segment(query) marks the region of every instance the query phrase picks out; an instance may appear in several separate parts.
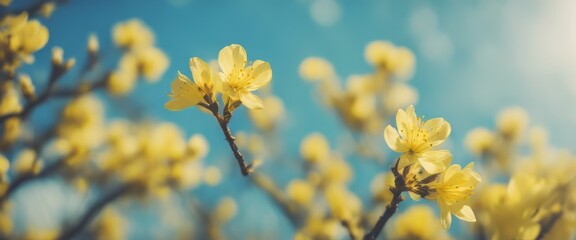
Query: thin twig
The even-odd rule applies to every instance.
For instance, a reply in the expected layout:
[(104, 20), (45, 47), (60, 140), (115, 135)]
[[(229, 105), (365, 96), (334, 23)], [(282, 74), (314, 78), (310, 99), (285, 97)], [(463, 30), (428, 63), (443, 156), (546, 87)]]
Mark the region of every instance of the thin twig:
[(8, 199), (18, 189), (34, 180), (50, 176), (63, 166), (67, 157), (62, 157), (64, 158), (59, 159), (53, 163), (44, 168), (40, 173), (36, 174), (31, 173), (26, 173), (16, 178), (15, 181), (11, 182), (6, 191), (0, 197), (0, 203), (2, 203)]
[(129, 193), (134, 189), (134, 186), (126, 184), (119, 187), (109, 193), (94, 203), (79, 219), (76, 223), (69, 228), (65, 230), (61, 234), (58, 239), (61, 240), (66, 240), (74, 238), (78, 234), (103, 210), (105, 206), (112, 202)]
[(220, 115), (218, 111), (219, 107), (217, 102), (213, 102), (209, 105), (200, 105), (206, 108), (211, 111), (211, 112), (218, 122), (221, 129), (225, 136), (225, 138), (229, 145), (240, 168), (241, 172), (243, 176), (247, 176), (251, 173), (253, 169), (251, 164), (246, 164), (243, 156), (240, 152), (235, 142), (235, 138), (232, 134), (230, 129), (228, 126), (228, 121)]
[(393, 193), (393, 197), (390, 203), (386, 207), (384, 213), (380, 216), (372, 230), (364, 236), (363, 240), (372, 240), (376, 239), (388, 221), (395, 213), (398, 207), (399, 203), (403, 201), (401, 193), (406, 190), (404, 180), (402, 176), (398, 171), (399, 158), (395, 165), (391, 169), (391, 170), (395, 177), (395, 187), (390, 187), (390, 191)]

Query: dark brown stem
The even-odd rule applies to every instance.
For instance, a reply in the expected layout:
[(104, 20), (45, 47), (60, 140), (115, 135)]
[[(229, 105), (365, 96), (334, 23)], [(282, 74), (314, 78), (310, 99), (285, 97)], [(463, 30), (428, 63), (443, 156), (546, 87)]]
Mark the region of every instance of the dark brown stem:
[(41, 173), (36, 174), (30, 173), (26, 173), (18, 177), (9, 185), (7, 190), (0, 197), (0, 203), (4, 202), (17, 190), (28, 183), (34, 180), (50, 176), (63, 166), (66, 158), (62, 158), (49, 165), (40, 172)]
[(553, 215), (552, 216), (549, 220), (541, 224), (541, 229), (537, 237), (535, 238), (538, 240), (543, 240), (547, 233), (551, 231), (555, 224), (562, 216), (562, 212), (560, 212)]
[(252, 168), (251, 164), (246, 164), (243, 156), (240, 152), (235, 142), (235, 138), (232, 134), (228, 126), (228, 121), (221, 116), (218, 111), (219, 107), (217, 102), (211, 102), (207, 107), (203, 106), (212, 112), (213, 116), (215, 117), (218, 122), (221, 129), (225, 136), (225, 138), (229, 145), (240, 168), (241, 172), (243, 176), (248, 176), (252, 172)]
[(94, 203), (80, 218), (76, 223), (69, 228), (63, 231), (61, 235), (59, 236), (58, 240), (66, 240), (74, 238), (78, 234), (103, 210), (105, 206), (109, 204), (118, 199), (126, 194), (130, 193), (131, 190), (135, 187), (131, 185), (122, 185), (109, 193)]
[(380, 216), (372, 230), (364, 236), (363, 240), (372, 240), (376, 239), (388, 221), (395, 213), (398, 207), (399, 203), (403, 201), (401, 193), (406, 190), (405, 183), (403, 178), (401, 174), (399, 173), (398, 168), (399, 158), (394, 167), (390, 168), (395, 177), (395, 187), (390, 187), (390, 191), (393, 193), (393, 197), (390, 203), (386, 207), (384, 213)]

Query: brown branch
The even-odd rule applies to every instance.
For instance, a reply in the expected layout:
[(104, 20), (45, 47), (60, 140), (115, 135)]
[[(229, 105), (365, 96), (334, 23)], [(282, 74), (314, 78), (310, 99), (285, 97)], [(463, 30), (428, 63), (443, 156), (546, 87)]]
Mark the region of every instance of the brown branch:
[(50, 176), (63, 166), (67, 157), (62, 157), (64, 158), (59, 159), (55, 162), (49, 165), (40, 172), (41, 173), (35, 174), (31, 173), (26, 173), (16, 178), (16, 180), (10, 183), (7, 190), (0, 196), (0, 203), (4, 202), (15, 192), (20, 188), (34, 180)]
[(61, 235), (57, 238), (60, 240), (65, 240), (72, 239), (91, 223), (92, 220), (103, 210), (105, 206), (113, 202), (123, 196), (129, 193), (134, 189), (134, 185), (130, 185), (126, 184), (128, 185), (123, 185), (115, 189), (94, 203), (80, 218), (76, 223), (69, 228), (63, 231)]
[(391, 170), (395, 177), (395, 187), (390, 187), (390, 191), (393, 193), (393, 197), (390, 203), (386, 207), (384, 213), (380, 216), (372, 230), (364, 236), (363, 240), (372, 240), (376, 239), (388, 221), (395, 213), (398, 207), (399, 203), (403, 201), (401, 193), (406, 190), (405, 184), (404, 180), (402, 176), (398, 171), (398, 165), (400, 160), (399, 158), (395, 165), (391, 169)]
[(235, 138), (232, 134), (228, 126), (228, 121), (223, 117), (219, 114), (218, 109), (219, 107), (217, 102), (213, 102), (209, 101), (212, 103), (208, 105), (204, 104), (199, 105), (207, 109), (211, 112), (218, 122), (221, 129), (225, 136), (225, 138), (229, 145), (240, 168), (241, 172), (243, 176), (248, 176), (253, 170), (253, 166), (250, 164), (246, 164), (243, 156), (240, 152), (235, 142)]

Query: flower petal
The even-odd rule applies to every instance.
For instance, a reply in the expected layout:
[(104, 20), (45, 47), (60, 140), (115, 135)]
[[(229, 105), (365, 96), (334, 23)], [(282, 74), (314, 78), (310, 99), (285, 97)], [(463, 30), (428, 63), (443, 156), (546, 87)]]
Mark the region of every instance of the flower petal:
[(464, 221), (472, 222), (476, 222), (476, 218), (474, 213), (470, 207), (466, 205), (461, 205), (463, 206), (459, 208), (461, 209), (451, 209), (451, 211), (455, 216)]
[(421, 197), (420, 195), (410, 191), (408, 191), (409, 195), (413, 200), (418, 201), (422, 198)]
[(189, 99), (173, 99), (171, 100), (165, 104), (165, 108), (172, 111), (179, 111), (192, 106), (196, 105), (199, 102), (192, 101)]
[(440, 210), (440, 218), (442, 227), (446, 230), (448, 230), (450, 227), (452, 219), (451, 216), (449, 209), (448, 211), (448, 206), (443, 203), (442, 201), (438, 200), (437, 202), (439, 206)]
[(398, 169), (402, 169), (415, 163), (419, 161), (418, 160), (417, 156), (411, 153), (406, 153), (402, 154), (399, 160)]
[(419, 162), (428, 173), (433, 174), (439, 173), (445, 170), (452, 160), (452, 156), (448, 150), (440, 150), (436, 151), (426, 151), (420, 154), (419, 155)]
[(269, 63), (260, 60), (256, 60), (253, 64), (252, 67), (253, 71), (252, 69), (251, 75), (253, 79), (251, 82), (250, 87), (247, 88), (248, 91), (253, 91), (258, 89), (264, 86), (270, 82), (272, 78), (272, 71), (270, 66)]
[(189, 65), (190, 68), (194, 79), (194, 82), (201, 88), (205, 91), (210, 90), (206, 88), (211, 88), (212, 84), (212, 71), (208, 63), (197, 57), (193, 57), (195, 58), (190, 58)]
[(245, 106), (250, 109), (254, 110), (263, 108), (263, 104), (261, 99), (257, 96), (251, 93), (245, 93), (247, 94), (242, 94), (240, 97), (240, 99)]
[(399, 135), (396, 129), (395, 129), (390, 125), (388, 125), (385, 129), (384, 134), (384, 138), (387, 144), (393, 151), (398, 152), (404, 152), (408, 151), (408, 149), (403, 143), (401, 140)]
[(231, 45), (224, 47), (219, 53), (218, 61), (221, 68), (224, 74), (228, 76), (235, 69), (243, 69), (247, 62), (247, 54), (245, 50), (241, 45), (235, 44), (231, 44)]

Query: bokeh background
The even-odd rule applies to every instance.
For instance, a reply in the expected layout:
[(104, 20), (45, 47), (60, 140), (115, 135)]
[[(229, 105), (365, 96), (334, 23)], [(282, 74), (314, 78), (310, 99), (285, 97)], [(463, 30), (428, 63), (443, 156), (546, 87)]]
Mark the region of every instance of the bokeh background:
[[(545, 126), (549, 131), (553, 146), (574, 149), (576, 84), (576, 2), (567, 0), (547, 1), (526, 0), (486, 1), (299, 0), (243, 1), (205, 0), (71, 0), (66, 4), (59, 6), (53, 16), (42, 22), (51, 30), (48, 46), (35, 55), (38, 62), (47, 62), (51, 56), (49, 49), (53, 46), (65, 47), (65, 55), (81, 59), (85, 52), (87, 35), (94, 33), (99, 37), (101, 49), (112, 48), (111, 29), (117, 22), (138, 17), (155, 32), (157, 46), (169, 56), (170, 66), (158, 84), (139, 84), (132, 94), (121, 101), (129, 104), (137, 114), (130, 117), (174, 122), (189, 135), (197, 132), (205, 135), (211, 146), (206, 164), (219, 166), (225, 178), (217, 187), (201, 187), (189, 193), (209, 203), (225, 195), (234, 196), (238, 205), (238, 214), (226, 227), (227, 236), (245, 236), (249, 233), (275, 233), (282, 239), (290, 239), (293, 232), (287, 221), (262, 193), (239, 174), (218, 126), (211, 117), (197, 110), (171, 112), (163, 107), (177, 71), (188, 72), (188, 58), (195, 56), (208, 60), (217, 58), (218, 51), (224, 46), (234, 43), (242, 44), (247, 50), (249, 59), (263, 59), (271, 64), (273, 71), (272, 89), (285, 103), (286, 117), (278, 132), (283, 155), (280, 159), (266, 159), (262, 168), (283, 185), (297, 175), (297, 162), (299, 144), (303, 137), (313, 131), (325, 134), (332, 145), (338, 147), (347, 131), (332, 111), (322, 106), (312, 85), (302, 80), (297, 71), (302, 60), (310, 56), (319, 56), (329, 60), (342, 78), (352, 74), (369, 73), (371, 68), (364, 59), (364, 46), (374, 40), (385, 39), (414, 51), (417, 62), (411, 83), (419, 92), (417, 111), (429, 117), (444, 117), (452, 124), (452, 134), (447, 145), (454, 155), (454, 162), (463, 163), (476, 160), (463, 147), (463, 138), (469, 130), (478, 126), (494, 127), (494, 117), (502, 108), (519, 105), (529, 113), (531, 124)], [(16, 194), (18, 220), (30, 224), (44, 225), (57, 224), (56, 219), (78, 214), (90, 198), (73, 196), (56, 178), (32, 184)], [(135, 204), (125, 213), (132, 216), (129, 226), (130, 239), (167, 236), (171, 232), (170, 223), (159, 217), (158, 212), (170, 214), (176, 219), (180, 212), (166, 205), (144, 208)], [(380, 168), (352, 159), (355, 173), (351, 188), (361, 196), (369, 195), (369, 176), (388, 169), (385, 165)], [(237, 112), (231, 125), (232, 131), (250, 131), (254, 128), (243, 108)], [(53, 112), (56, 102), (42, 108), (33, 115), (34, 124), (41, 125), (56, 119)], [(22, 68), (35, 79), (44, 79), (50, 69), (48, 65), (37, 64)], [(127, 116), (126, 109), (109, 107), (106, 114), (110, 118)], [(458, 239), (464, 238), (462, 227), (455, 222), (450, 233)], [(16, 0), (15, 5), (27, 3)], [(120, 100), (108, 102), (112, 106)], [(388, 149), (381, 140), (381, 148)]]

